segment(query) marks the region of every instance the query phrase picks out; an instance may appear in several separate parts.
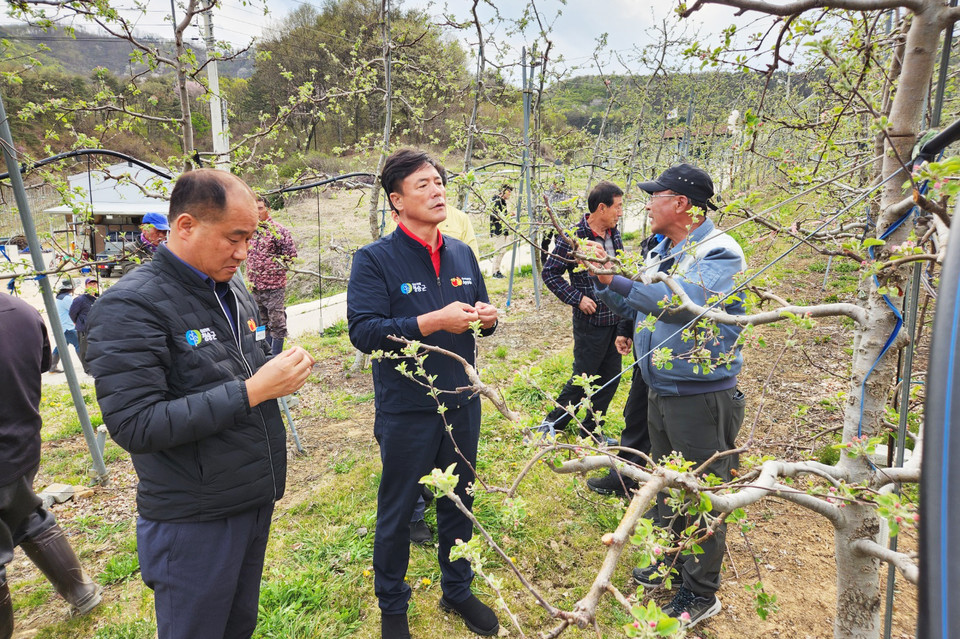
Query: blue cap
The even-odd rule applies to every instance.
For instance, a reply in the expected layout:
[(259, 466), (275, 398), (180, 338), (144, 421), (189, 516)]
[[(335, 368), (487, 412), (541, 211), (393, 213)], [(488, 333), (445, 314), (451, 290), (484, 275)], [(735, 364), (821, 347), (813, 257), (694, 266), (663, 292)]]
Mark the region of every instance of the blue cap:
[(152, 225), (157, 229), (163, 231), (169, 231), (170, 227), (166, 215), (159, 213), (146, 213), (142, 219), (142, 224), (148, 224)]

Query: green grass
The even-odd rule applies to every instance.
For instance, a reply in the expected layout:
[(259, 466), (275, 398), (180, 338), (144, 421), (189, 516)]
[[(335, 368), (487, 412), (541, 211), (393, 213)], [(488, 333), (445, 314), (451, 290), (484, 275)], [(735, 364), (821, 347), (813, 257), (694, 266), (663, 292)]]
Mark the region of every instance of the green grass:
[(91, 639), (151, 639), (155, 636), (156, 630), (155, 623), (144, 620), (132, 621), (109, 625), (98, 629)]
[(124, 552), (115, 552), (107, 561), (102, 572), (99, 576), (98, 581), (103, 584), (115, 584), (129, 579), (139, 571), (139, 562), (135, 547), (132, 552), (128, 551)]

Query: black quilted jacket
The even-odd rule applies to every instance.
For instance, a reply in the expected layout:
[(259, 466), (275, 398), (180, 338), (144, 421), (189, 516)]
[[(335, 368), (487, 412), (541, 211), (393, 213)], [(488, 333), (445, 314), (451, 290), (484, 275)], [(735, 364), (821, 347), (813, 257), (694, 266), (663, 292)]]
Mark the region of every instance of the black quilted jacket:
[(152, 261), (128, 274), (104, 293), (91, 310), (88, 359), (104, 421), (113, 439), (131, 454), (140, 482), (136, 499), (141, 517), (161, 521), (207, 521), (226, 517), (279, 499), (284, 492), (286, 468), (285, 433), (277, 402), (271, 401), (249, 408), (244, 381), (268, 360), (263, 341), (256, 341), (257, 307), (238, 275), (229, 284), (228, 300), (239, 338), (235, 336), (213, 288), (162, 245)]

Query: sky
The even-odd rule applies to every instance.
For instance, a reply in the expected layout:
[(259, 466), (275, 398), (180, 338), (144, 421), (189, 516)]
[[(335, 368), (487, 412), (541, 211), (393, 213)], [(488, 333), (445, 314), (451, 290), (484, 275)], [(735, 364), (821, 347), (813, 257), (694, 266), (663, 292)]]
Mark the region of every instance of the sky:
[[(570, 75), (594, 74), (597, 68), (593, 55), (599, 37), (607, 33), (607, 45), (600, 61), (606, 72), (622, 72), (625, 67), (611, 55), (617, 51), (625, 61), (634, 52), (654, 41), (647, 29), (667, 17), (673, 22), (679, 21), (672, 12), (676, 0), (566, 0), (536, 0), (542, 17), (550, 26), (550, 37), (553, 42), (551, 58), (556, 63), (561, 55), (564, 61), (559, 67)], [(324, 0), (268, 0), (269, 14), (265, 15), (263, 0), (222, 0), (213, 17), (215, 37), (239, 47), (247, 46), (252, 39), (275, 35), (286, 14), (302, 5), (322, 6)], [(750, 19), (734, 18), (734, 10), (724, 7), (706, 7), (682, 22), (690, 33), (699, 33), (704, 44), (716, 46), (719, 31), (733, 22), (746, 26)], [(441, 23), (445, 14), (464, 20), (468, 19), (472, 0), (391, 0), (395, 4), (400, 1), (402, 8), (421, 8)], [(137, 26), (141, 31), (163, 36), (170, 35), (171, 0), (145, 0), (147, 12), (138, 18)], [(531, 28), (525, 34), (508, 34), (506, 25), (496, 27), (495, 38), (508, 43), (516, 50), (536, 39), (537, 31)], [(492, 0), (504, 19), (516, 18), (524, 3), (517, 0)], [(478, 10), (483, 21), (491, 18), (495, 11), (482, 1)], [(119, 8), (132, 7), (135, 0), (114, 0), (113, 5)], [(191, 27), (186, 36), (201, 42), (199, 29)], [(460, 37), (469, 46), (473, 32), (466, 29)], [(639, 63), (628, 63), (636, 71), (643, 71)]]

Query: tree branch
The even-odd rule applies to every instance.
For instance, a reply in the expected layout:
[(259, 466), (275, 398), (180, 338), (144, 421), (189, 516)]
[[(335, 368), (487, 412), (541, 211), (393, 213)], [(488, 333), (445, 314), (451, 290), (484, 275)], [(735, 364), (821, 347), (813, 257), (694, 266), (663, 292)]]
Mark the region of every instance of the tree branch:
[[(502, 415), (516, 424), (520, 421), (520, 415), (510, 409), (494, 387), (489, 386), (481, 380), (476, 368), (459, 355), (451, 351), (445, 349), (420, 342), (419, 347), (426, 351), (441, 354), (453, 358), (463, 367), (471, 383), (470, 389), (490, 400)], [(410, 346), (414, 341), (391, 335), (387, 339)]]
[(738, 15), (748, 11), (755, 11), (772, 15), (783, 16), (789, 16), (801, 13), (808, 10), (822, 7), (858, 11), (877, 11), (902, 7), (918, 13), (923, 7), (923, 0), (797, 0), (783, 4), (775, 4), (766, 0), (697, 0), (694, 4), (681, 15), (686, 18), (707, 4), (722, 5), (738, 9)]
[(894, 551), (868, 539), (858, 539), (850, 542), (850, 548), (861, 555), (873, 557), (895, 566), (901, 573), (905, 579), (914, 585), (918, 585), (919, 569), (912, 557), (904, 553)]

